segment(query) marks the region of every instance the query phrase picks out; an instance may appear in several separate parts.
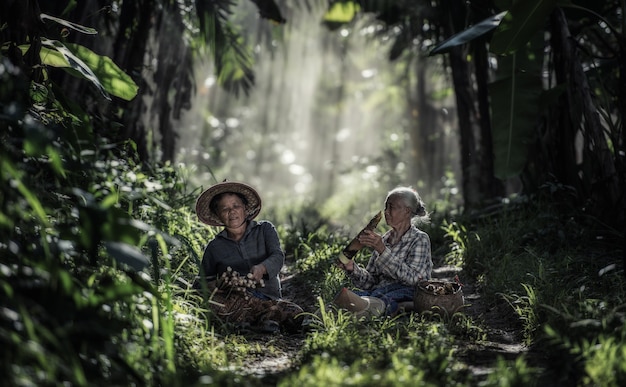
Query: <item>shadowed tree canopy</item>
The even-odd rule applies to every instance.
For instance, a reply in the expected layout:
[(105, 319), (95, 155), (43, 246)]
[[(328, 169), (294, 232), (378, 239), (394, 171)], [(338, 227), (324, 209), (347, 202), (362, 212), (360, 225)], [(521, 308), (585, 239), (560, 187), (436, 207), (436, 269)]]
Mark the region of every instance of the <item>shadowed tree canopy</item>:
[[(236, 2), (229, 0), (201, 0), (169, 1), (153, 0), (131, 1), (113, 1), (47, 2), (10, 0), (2, 3), (0, 21), (7, 26), (0, 33), (0, 43), (8, 49), (8, 56), (16, 63), (24, 65), (34, 82), (43, 82), (38, 64), (56, 67), (51, 61), (46, 43), (53, 39), (56, 44), (52, 51), (69, 53), (83, 47), (109, 58), (137, 84), (136, 98), (125, 99), (98, 92), (99, 82), (83, 82), (84, 77), (75, 77), (73, 72), (49, 71), (50, 80), (61, 86), (68, 101), (77, 101), (85, 112), (101, 118), (90, 123), (96, 135), (116, 141), (133, 140), (141, 158), (146, 161), (173, 161), (177, 135), (173, 122), (180, 117), (182, 110), (189, 108), (194, 90), (194, 55), (203, 50), (210, 50), (220, 82), (234, 93), (247, 93), (254, 83), (253, 60), (249, 47), (242, 41), (237, 28), (229, 20)], [(282, 23), (286, 21), (273, 0), (254, 0), (260, 16), (276, 23)], [(15, 54), (16, 47), (24, 47), (25, 55)]]
[(370, 14), (396, 37), (389, 58), (395, 61), (403, 51), (423, 52), (429, 50), (431, 55), (445, 55), (455, 87), (463, 177), (464, 203), (469, 210), (503, 194), (506, 182), (513, 178), (520, 178), (525, 190), (530, 193), (548, 185), (561, 194), (572, 193), (570, 197), (561, 199), (580, 209), (581, 213), (597, 217), (620, 230), (625, 226), (625, 137), (623, 123), (626, 101), (625, 73), (626, 38), (624, 34), (623, 3), (619, 1), (581, 1), (576, 3), (538, 0), (527, 1), (445, 0), (426, 2), (398, 1), (333, 1), (335, 16), (342, 13), (345, 24), (361, 14)]
[[(624, 20), (621, 1), (569, 1), (441, 0), (427, 2), (374, 0), (368, 1), (328, 1), (333, 18), (326, 23), (331, 28), (348, 24), (362, 15), (372, 16), (384, 35), (395, 39), (388, 59), (401, 60), (404, 55), (444, 55), (455, 93), (464, 203), (468, 210), (507, 194), (507, 187), (512, 180), (520, 180), (528, 193), (547, 185), (562, 193), (573, 191), (566, 202), (616, 227), (624, 227), (625, 138), (622, 115), (626, 109)], [(193, 72), (194, 54), (206, 48), (212, 53), (219, 82), (237, 93), (246, 93), (254, 84), (254, 56), (231, 20), (235, 1), (124, 1), (44, 2), (15, 0), (3, 2), (1, 19), (8, 26), (0, 32), (4, 53), (37, 84), (48, 82), (63, 85), (64, 95), (58, 90), (57, 101), (76, 106), (94, 118), (84, 124), (96, 136), (118, 141), (132, 139), (142, 159), (173, 160), (177, 134), (174, 122), (189, 106), (194, 91)], [(259, 15), (273, 23), (288, 22), (281, 11), (291, 3), (255, 0)], [(98, 75), (115, 73), (122, 82), (107, 85)], [(68, 69), (43, 74), (41, 64)], [(104, 65), (109, 57), (121, 72)], [(89, 65), (89, 57), (103, 66)], [(63, 64), (53, 64), (58, 57)]]

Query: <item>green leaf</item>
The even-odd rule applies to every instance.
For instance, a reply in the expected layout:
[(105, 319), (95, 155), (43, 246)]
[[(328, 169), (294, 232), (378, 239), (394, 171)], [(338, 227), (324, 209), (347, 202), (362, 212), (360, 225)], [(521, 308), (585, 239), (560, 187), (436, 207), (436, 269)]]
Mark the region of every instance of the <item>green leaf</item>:
[(107, 253), (119, 262), (128, 266), (138, 271), (143, 269), (149, 265), (149, 260), (140, 250), (135, 247), (125, 243), (111, 242), (106, 242), (105, 246)]
[[(68, 60), (58, 50), (54, 49), (50, 49), (46, 47), (41, 47), (40, 52), (40, 57), (43, 64), (54, 67), (70, 67)], [(24, 53), (31, 46), (27, 45), (28, 46), (20, 46), (20, 47)]]
[(467, 43), (488, 33), (495, 29), (499, 26), (507, 11), (504, 11), (500, 13), (487, 18), (476, 24), (454, 35), (445, 40), (433, 48), (429, 55), (433, 55), (445, 53), (454, 47)]
[(48, 19), (62, 25), (66, 27), (77, 31), (86, 34), (93, 35), (97, 34), (97, 30), (93, 28), (87, 27), (74, 23), (70, 22), (66, 20), (42, 13), (40, 16), (42, 20)]
[[(63, 68), (69, 68), (76, 71), (73, 73), (92, 82), (108, 100), (110, 94), (125, 100), (130, 100), (136, 96), (138, 88), (135, 82), (108, 57), (99, 55), (83, 46), (75, 44), (69, 44), (65, 45), (57, 41), (46, 39), (42, 39), (42, 44), (45, 46), (41, 48), (40, 55), (43, 64), (54, 67)], [(27, 52), (29, 45), (20, 46), (21, 52)]]
[(42, 38), (41, 41), (42, 45), (59, 52), (67, 62), (70, 68), (78, 72), (81, 76), (94, 84), (102, 94), (106, 98), (110, 100), (108, 93), (100, 82), (98, 78), (87, 64), (86, 64), (62, 43), (58, 41)]
[(509, 54), (517, 50), (523, 46), (539, 31), (543, 31), (547, 18), (556, 6), (558, 0), (519, 0), (514, 3), (496, 30), (491, 40), (490, 51), (494, 53), (504, 55)]
[(0, 227), (7, 229), (11, 229), (14, 227), (14, 223), (12, 219), (8, 216), (2, 212), (0, 212)]
[(36, 216), (44, 227), (49, 227), (49, 223), (47, 214), (43, 206), (35, 193), (31, 192), (24, 184), (21, 180), (21, 173), (9, 162), (4, 160), (0, 160), (0, 166), (4, 172), (11, 176), (13, 180), (12, 185), (19, 191), (30, 206), (35, 216)]
[(528, 159), (529, 146), (535, 139), (535, 129), (540, 110), (542, 93), (541, 72), (541, 57), (538, 52), (542, 46), (542, 34), (537, 34), (532, 46), (515, 54), (499, 58), (497, 78), (489, 87), (492, 110), (492, 124), (493, 144), (495, 163), (495, 175), (500, 178), (507, 178), (519, 174), (525, 166)]
[(339, 23), (348, 23), (352, 21), (360, 9), (359, 5), (352, 2), (340, 2), (334, 3), (324, 16), (323, 20), (326, 22)]
[(67, 44), (68, 47), (86, 64), (91, 68), (99, 80), (101, 84), (107, 92), (117, 97), (128, 101), (132, 99), (137, 95), (138, 87), (131, 77), (116, 65), (113, 60), (106, 56), (102, 56), (97, 54), (83, 46), (75, 44)]
[(142, 235), (139, 229), (138, 229), (131, 223), (131, 219), (129, 214), (119, 208), (113, 207), (105, 208), (107, 215), (106, 219), (101, 226), (102, 239), (111, 241), (122, 242), (135, 245), (140, 241)]
[(63, 158), (55, 148), (49, 145), (46, 148), (47, 153), (52, 169), (59, 175), (65, 178), (66, 176), (65, 169), (63, 165)]

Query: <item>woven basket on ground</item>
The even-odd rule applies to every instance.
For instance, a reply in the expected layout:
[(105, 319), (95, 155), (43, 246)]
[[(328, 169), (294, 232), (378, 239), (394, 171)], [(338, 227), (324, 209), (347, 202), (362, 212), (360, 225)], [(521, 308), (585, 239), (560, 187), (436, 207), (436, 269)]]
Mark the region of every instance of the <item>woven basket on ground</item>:
[(461, 285), (457, 283), (431, 280), (429, 281), (423, 281), (418, 284), (414, 293), (414, 310), (419, 313), (427, 311), (439, 314), (443, 316), (451, 316), (462, 309), (464, 304), (464, 299)]

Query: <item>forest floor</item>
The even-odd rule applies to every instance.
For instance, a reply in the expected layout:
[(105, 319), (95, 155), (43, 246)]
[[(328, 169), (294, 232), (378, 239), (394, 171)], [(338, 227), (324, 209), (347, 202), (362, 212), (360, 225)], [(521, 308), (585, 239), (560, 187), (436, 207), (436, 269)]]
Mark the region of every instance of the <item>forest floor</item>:
[[(524, 344), (521, 330), (511, 309), (487, 304), (477, 291), (473, 283), (464, 281), (461, 269), (456, 267), (443, 265), (439, 266), (435, 263), (432, 278), (451, 281), (457, 274), (461, 280), (465, 304), (464, 311), (485, 333), (486, 340), (476, 341), (457, 341), (457, 356), (467, 365), (475, 380), (480, 380), (490, 373), (498, 357), (511, 361), (529, 350)], [(264, 351), (263, 355), (256, 354), (244, 362), (245, 368), (240, 371), (242, 374), (258, 376), (266, 385), (275, 385), (280, 377), (290, 373), (298, 364), (298, 354), (306, 337), (306, 333), (290, 334), (259, 334), (248, 335), (247, 340), (252, 344), (257, 344), (265, 348), (272, 348), (272, 351)], [(309, 290), (294, 286), (294, 275), (286, 275), (283, 281), (283, 293), (285, 298), (300, 305), (308, 312), (312, 312), (318, 304), (313, 294)]]

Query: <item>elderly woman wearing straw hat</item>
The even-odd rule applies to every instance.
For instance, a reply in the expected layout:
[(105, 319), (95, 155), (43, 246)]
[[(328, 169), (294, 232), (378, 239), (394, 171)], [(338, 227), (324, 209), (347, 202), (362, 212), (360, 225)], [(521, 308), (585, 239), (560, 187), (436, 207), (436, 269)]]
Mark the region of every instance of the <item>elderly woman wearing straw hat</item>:
[[(370, 247), (373, 251), (367, 266), (363, 267), (351, 260), (345, 263), (337, 262), (338, 266), (345, 270), (353, 285), (359, 289), (355, 293), (370, 300), (383, 300), (386, 314), (391, 315), (397, 312), (399, 303), (412, 301), (415, 288), (420, 280), (430, 280), (432, 269), (431, 246), (429, 235), (412, 224), (414, 220), (428, 221), (428, 215), (425, 206), (418, 193), (410, 187), (399, 187), (390, 191), (386, 196), (384, 216), (386, 223), (392, 228), (383, 235), (366, 229), (359, 235), (358, 240), (363, 246)], [(334, 301), (341, 306), (346, 303), (341, 300), (347, 299), (344, 289)]]
[[(284, 264), (285, 257), (275, 227), (268, 221), (254, 221), (261, 209), (261, 198), (255, 189), (245, 183), (224, 181), (210, 187), (199, 196), (196, 203), (196, 213), (200, 221), (211, 226), (220, 226), (224, 228), (206, 246), (201, 264), (201, 276), (209, 280), (208, 287), (216, 287), (221, 291), (212, 293), (221, 306), (217, 308), (218, 315), (236, 323), (262, 323), (264, 330), (278, 330), (274, 323), (289, 322), (303, 310), (293, 303), (282, 300), (282, 292), (279, 274)], [(234, 287), (239, 291), (232, 291)]]

